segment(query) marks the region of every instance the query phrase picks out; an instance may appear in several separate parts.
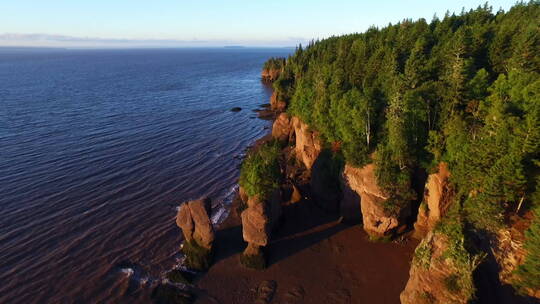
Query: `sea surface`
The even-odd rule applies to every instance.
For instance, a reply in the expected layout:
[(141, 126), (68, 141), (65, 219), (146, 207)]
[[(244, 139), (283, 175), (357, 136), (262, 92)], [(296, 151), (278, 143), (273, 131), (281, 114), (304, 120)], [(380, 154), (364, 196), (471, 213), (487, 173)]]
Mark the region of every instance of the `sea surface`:
[[(267, 102), (272, 91), (260, 81), (262, 63), (271, 56), (288, 56), (292, 49), (215, 49), (118, 50), (62, 50), (0, 49), (0, 303), (145, 303), (152, 289), (181, 258), (178, 252), (182, 237), (175, 223), (177, 207), (187, 200), (207, 195), (213, 199), (213, 219), (217, 224), (226, 217), (237, 179), (242, 155), (246, 147), (268, 132), (269, 122), (258, 119), (252, 110)], [(241, 113), (230, 112), (231, 107), (242, 107)]]

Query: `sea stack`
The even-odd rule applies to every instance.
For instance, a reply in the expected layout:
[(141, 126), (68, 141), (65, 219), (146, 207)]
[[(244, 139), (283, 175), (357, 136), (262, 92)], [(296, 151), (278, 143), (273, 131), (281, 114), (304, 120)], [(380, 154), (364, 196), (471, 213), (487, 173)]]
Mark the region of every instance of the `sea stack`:
[(204, 270), (208, 269), (211, 263), (214, 237), (214, 230), (210, 219), (211, 203), (210, 199), (205, 198), (200, 199), (184, 203), (177, 214), (176, 223), (182, 230), (185, 240), (182, 250), (186, 257), (186, 267), (196, 270)]

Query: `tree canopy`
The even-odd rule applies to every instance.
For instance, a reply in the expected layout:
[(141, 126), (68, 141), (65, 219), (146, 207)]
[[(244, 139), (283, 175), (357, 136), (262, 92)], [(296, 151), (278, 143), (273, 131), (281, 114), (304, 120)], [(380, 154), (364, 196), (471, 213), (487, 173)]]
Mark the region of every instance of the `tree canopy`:
[(328, 144), (338, 142), (347, 163), (360, 167), (372, 161), (377, 163), (379, 181), (397, 204), (414, 196), (410, 189), (412, 169), (421, 168), (432, 170), (440, 160), (448, 163), (463, 211), (469, 222), (479, 229), (495, 230), (502, 223), (505, 213), (523, 206), (530, 209), (539, 162), (540, 122), (540, 1), (517, 4), (507, 12), (495, 12), (487, 5), (457, 15), (448, 13), (441, 19), (434, 17), (431, 22), (406, 20), (380, 29), (373, 27), (365, 32), (313, 41), (305, 48), (300, 47), (286, 61), (282, 73), (274, 85), (278, 97), (289, 103), (288, 112), (299, 117), (319, 132)]

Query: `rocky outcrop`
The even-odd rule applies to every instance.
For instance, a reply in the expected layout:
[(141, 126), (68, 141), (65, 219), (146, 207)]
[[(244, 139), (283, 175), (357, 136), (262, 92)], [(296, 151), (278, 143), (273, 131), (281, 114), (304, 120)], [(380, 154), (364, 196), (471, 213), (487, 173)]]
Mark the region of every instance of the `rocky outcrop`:
[(446, 163), (441, 162), (438, 167), (438, 172), (428, 176), (424, 191), (424, 198), (419, 210), (417, 220), (414, 226), (415, 230), (414, 237), (421, 239), (430, 231), (434, 228), (437, 223), (446, 212), (451, 202), (452, 192), (449, 181), (450, 173), (446, 164)]
[(248, 200), (249, 198), (246, 191), (245, 190), (241, 185), (239, 188), (239, 196), (243, 204), (247, 205)]
[(279, 190), (275, 190), (268, 198), (262, 199), (258, 196), (247, 197), (247, 207), (241, 214), (243, 238), (248, 244), (248, 245), (244, 252), (244, 256), (253, 256), (262, 254), (260, 248), (266, 246), (271, 238), (272, 231), (278, 224), (281, 214), (281, 193)]
[[(527, 257), (527, 251), (523, 246), (525, 241), (524, 232), (528, 225), (527, 220), (523, 220), (519, 223), (499, 230), (494, 236), (490, 243), (491, 251), (498, 265), (498, 269), (499, 279), (501, 283), (511, 285), (519, 281), (519, 278), (515, 272), (518, 267), (524, 263)], [(528, 288), (523, 291), (531, 297), (533, 297), (540, 299), (540, 286), (535, 289)]]
[(271, 110), (279, 112), (284, 112), (287, 106), (287, 102), (284, 102), (286, 101), (280, 99), (277, 93), (274, 91), (271, 96), (270, 101), (270, 106)]
[(263, 69), (261, 73), (261, 75), (262, 81), (267, 82), (273, 82), (278, 79), (281, 73), (281, 69)]
[(276, 119), (273, 124), (272, 131), (272, 137), (279, 140), (284, 142), (289, 140), (292, 139), (292, 133), (294, 130), (291, 123), (291, 119), (287, 113), (281, 113)]
[(309, 126), (303, 122), (296, 116), (291, 119), (291, 125), (294, 130), (295, 144), (295, 155), (297, 159), (303, 163), (308, 170), (312, 168), (312, 167), (322, 150), (322, 144), (318, 132), (310, 130)]
[(312, 168), (313, 165), (319, 156), (322, 150), (322, 144), (318, 132), (311, 130), (308, 125), (304, 123), (301, 119), (295, 116), (291, 117), (286, 113), (281, 113), (275, 121), (272, 128), (272, 137), (284, 141), (288, 141), (294, 145), (294, 154), (297, 160), (299, 160), (308, 170)]
[(258, 246), (267, 246), (270, 235), (270, 213), (264, 202), (262, 202), (257, 197), (248, 199), (248, 208), (241, 213), (243, 237), (248, 244)]
[[(344, 196), (341, 202), (342, 209), (352, 209), (359, 203), (363, 220), (364, 230), (371, 236), (377, 238), (387, 236), (405, 224), (406, 217), (410, 215), (410, 206), (405, 207), (396, 214), (391, 214), (386, 211), (384, 207), (385, 201), (389, 198), (378, 185), (375, 173), (375, 164), (369, 164), (361, 168), (356, 168), (346, 164), (343, 173)], [(360, 196), (360, 201), (357, 200)], [(357, 194), (356, 197), (353, 192)]]
[(467, 270), (466, 273), (459, 273), (458, 267), (452, 258), (448, 257), (445, 253), (449, 246), (448, 236), (440, 233), (429, 232), (428, 234), (417, 247), (410, 271), (410, 277), (403, 292), (401, 293), (400, 298), (402, 304), (437, 303), (468, 303), (472, 296), (474, 287), (469, 284), (472, 283), (472, 269)]
[(211, 201), (209, 199), (205, 198), (203, 199), (196, 200), (185, 203), (181, 206), (176, 219), (177, 226), (182, 229), (184, 237), (187, 242), (195, 242), (200, 246), (207, 249), (211, 249), (214, 238), (214, 232), (212, 224), (210, 220)]
[(177, 215), (176, 222), (183, 232), (185, 240), (181, 249), (186, 258), (184, 262), (185, 266), (193, 270), (204, 271), (208, 269), (212, 262), (213, 252), (214, 230), (210, 219), (211, 201), (205, 198), (184, 203), (181, 207)]

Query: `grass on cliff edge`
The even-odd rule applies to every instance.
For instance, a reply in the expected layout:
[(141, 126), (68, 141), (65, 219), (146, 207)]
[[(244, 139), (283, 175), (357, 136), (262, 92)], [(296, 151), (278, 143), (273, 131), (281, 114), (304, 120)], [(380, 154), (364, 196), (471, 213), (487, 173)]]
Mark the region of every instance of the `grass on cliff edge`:
[(249, 196), (261, 195), (261, 198), (266, 198), (271, 192), (279, 187), (281, 178), (281, 174), (279, 162), (281, 147), (277, 141), (271, 141), (263, 144), (256, 150), (249, 154), (244, 160), (241, 167), (239, 183), (245, 190)]

